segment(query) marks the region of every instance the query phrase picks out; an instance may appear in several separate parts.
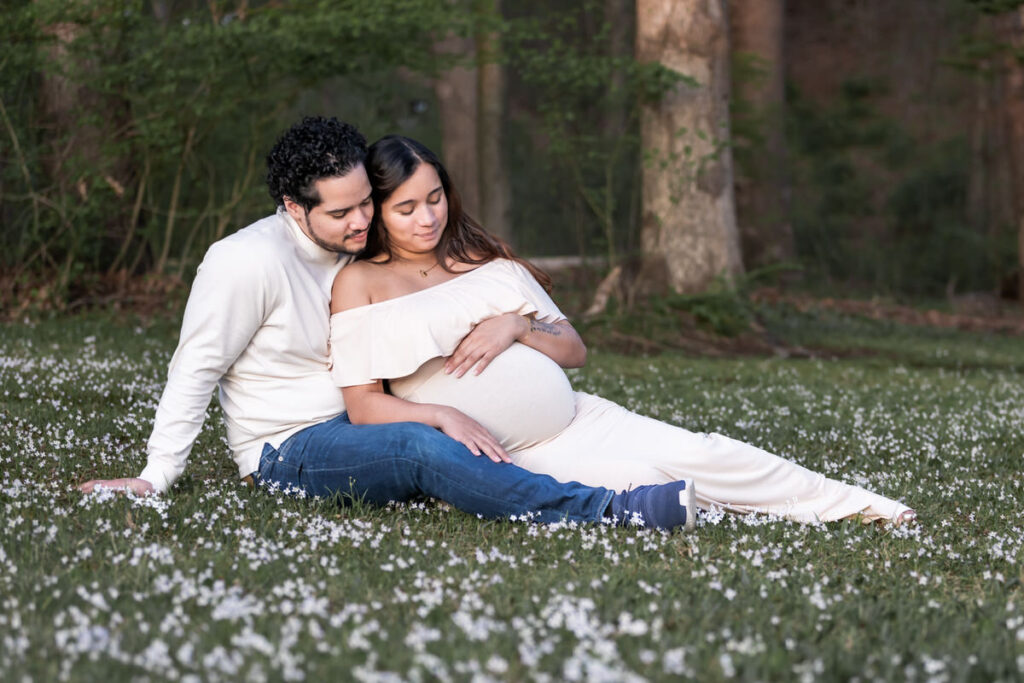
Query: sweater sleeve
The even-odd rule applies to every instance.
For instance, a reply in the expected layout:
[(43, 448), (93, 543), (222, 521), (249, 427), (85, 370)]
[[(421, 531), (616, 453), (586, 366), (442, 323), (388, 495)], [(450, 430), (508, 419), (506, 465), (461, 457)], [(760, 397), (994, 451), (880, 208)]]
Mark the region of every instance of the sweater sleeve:
[(264, 321), (269, 308), (268, 292), (272, 291), (267, 282), (269, 264), (257, 254), (243, 253), (230, 239), (214, 244), (208, 251), (199, 267), (185, 309), (178, 346), (169, 365), (167, 381), (156, 411), (154, 428), (147, 445), (147, 464), (139, 477), (151, 483), (158, 492), (164, 493), (183, 472), (189, 454), (202, 426), (211, 395), (219, 381), (245, 349)]

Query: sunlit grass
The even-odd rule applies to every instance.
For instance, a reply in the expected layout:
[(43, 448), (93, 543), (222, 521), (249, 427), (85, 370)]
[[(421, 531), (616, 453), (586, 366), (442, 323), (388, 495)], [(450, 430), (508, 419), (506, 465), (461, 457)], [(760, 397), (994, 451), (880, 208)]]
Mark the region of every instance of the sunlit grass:
[(253, 492), (235, 481), (215, 402), (182, 482), (164, 499), (128, 499), (104, 493), (83, 498), (71, 485), (89, 477), (138, 473), (175, 336), (173, 323), (127, 324), (96, 316), (0, 327), (0, 679), (170, 680), (473, 679), (522, 680), (739, 679), (758, 680), (1010, 680), (1024, 677), (1024, 520), (1024, 343), (1020, 339), (918, 330), (843, 318), (778, 317), (772, 328), (792, 343), (842, 351), (840, 360), (708, 360), (668, 354), (642, 359), (594, 352), (586, 370), (572, 373), (575, 386), (692, 430), (721, 432), (765, 446), (807, 466), (913, 504), (924, 523), (908, 530), (846, 523), (804, 526), (765, 518), (704, 514), (694, 536), (601, 526), (551, 525), (483, 521), (431, 501), (379, 509)]

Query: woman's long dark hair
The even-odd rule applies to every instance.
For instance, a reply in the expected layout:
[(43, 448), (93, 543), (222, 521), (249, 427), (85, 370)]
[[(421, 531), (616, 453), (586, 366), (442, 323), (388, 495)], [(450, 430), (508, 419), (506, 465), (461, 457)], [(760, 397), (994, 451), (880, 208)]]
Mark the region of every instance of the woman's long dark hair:
[(441, 181), (448, 205), (448, 222), (435, 249), (438, 262), (445, 271), (454, 272), (448, 265), (449, 260), (458, 263), (480, 265), (501, 257), (523, 264), (546, 290), (551, 291), (552, 279), (543, 271), (517, 256), (505, 242), (487, 232), (463, 210), (460, 196), (440, 160), (424, 145), (407, 137), (392, 135), (382, 138), (370, 146), (365, 166), (372, 186), (372, 196), (375, 212), (368, 235), (366, 248), (358, 258), (369, 259), (384, 254), (390, 261), (393, 256), (387, 232), (383, 224), (382, 205), (398, 188), (412, 176), (422, 163), (428, 163), (434, 167)]

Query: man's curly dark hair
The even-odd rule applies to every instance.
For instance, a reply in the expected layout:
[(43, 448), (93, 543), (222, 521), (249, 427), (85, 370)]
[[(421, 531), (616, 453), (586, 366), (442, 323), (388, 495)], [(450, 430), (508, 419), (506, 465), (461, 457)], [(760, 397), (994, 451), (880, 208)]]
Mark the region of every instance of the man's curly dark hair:
[(283, 205), (285, 196), (300, 205), (308, 212), (320, 203), (321, 199), (314, 186), (319, 179), (343, 176), (365, 161), (367, 153), (367, 143), (365, 138), (356, 128), (333, 117), (317, 117), (304, 117), (301, 122), (294, 125), (279, 138), (267, 157), (267, 184), (270, 195), (278, 205)]

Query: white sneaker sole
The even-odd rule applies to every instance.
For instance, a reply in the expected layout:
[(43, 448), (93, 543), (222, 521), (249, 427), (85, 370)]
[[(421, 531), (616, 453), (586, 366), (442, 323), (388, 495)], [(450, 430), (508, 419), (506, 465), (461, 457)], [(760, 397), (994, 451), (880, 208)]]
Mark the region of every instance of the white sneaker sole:
[(686, 488), (678, 492), (679, 502), (680, 506), (685, 507), (686, 511), (686, 521), (683, 528), (687, 532), (692, 532), (695, 530), (697, 509), (696, 504), (695, 486), (692, 480), (686, 479)]

